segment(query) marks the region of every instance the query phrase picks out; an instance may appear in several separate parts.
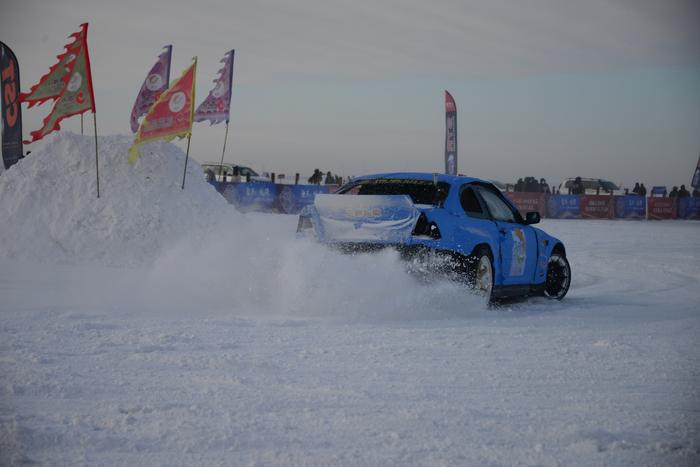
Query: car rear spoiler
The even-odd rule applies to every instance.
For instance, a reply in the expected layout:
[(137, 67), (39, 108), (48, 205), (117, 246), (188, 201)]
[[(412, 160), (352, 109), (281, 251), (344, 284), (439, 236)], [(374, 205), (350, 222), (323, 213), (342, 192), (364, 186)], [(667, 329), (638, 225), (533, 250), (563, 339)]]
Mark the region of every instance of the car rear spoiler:
[(318, 240), (329, 243), (352, 243), (356, 242), (389, 243), (402, 243), (409, 238), (421, 214), (407, 195), (367, 195), (355, 196), (351, 195), (317, 194), (313, 205), (305, 212), (311, 219), (315, 235)]

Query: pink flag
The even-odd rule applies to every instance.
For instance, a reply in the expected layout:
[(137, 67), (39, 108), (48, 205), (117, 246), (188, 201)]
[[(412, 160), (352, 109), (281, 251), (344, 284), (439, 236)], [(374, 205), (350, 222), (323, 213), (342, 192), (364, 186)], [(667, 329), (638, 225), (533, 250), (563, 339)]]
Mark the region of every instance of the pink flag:
[(150, 70), (138, 94), (132, 110), (130, 122), (132, 132), (137, 133), (139, 126), (139, 118), (144, 115), (158, 98), (162, 92), (166, 90), (169, 86), (169, 81), (172, 46), (168, 44), (158, 58), (158, 60)]
[(195, 113), (194, 121), (199, 122), (209, 120), (211, 125), (225, 121), (228, 123), (230, 106), (232, 83), (234, 55), (235, 50), (228, 51), (221, 61), (225, 65), (220, 69), (218, 78), (214, 80), (215, 86), (204, 101), (200, 104)]

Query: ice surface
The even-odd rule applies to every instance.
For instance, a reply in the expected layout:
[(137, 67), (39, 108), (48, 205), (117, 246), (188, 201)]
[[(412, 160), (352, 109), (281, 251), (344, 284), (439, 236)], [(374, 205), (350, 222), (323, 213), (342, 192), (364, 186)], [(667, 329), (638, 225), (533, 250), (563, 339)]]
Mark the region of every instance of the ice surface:
[(347, 257), (294, 237), (296, 216), (235, 212), (193, 172), (184, 194), (179, 187), (183, 154), (170, 145), (159, 145), (133, 169), (121, 164), (125, 138), (105, 139), (105, 153), (113, 149), (114, 161), (105, 160), (103, 199), (92, 201), (89, 141), (73, 135), (57, 138), (39, 156), (75, 157), (72, 174), (48, 161), (26, 159), (0, 177), (0, 437), (0, 464), (97, 465), (694, 465), (700, 464), (700, 311), (700, 222), (544, 221), (542, 227), (565, 242), (574, 273), (570, 293), (562, 303), (538, 299), (498, 309), (488, 309), (452, 282), (419, 283), (392, 252)]

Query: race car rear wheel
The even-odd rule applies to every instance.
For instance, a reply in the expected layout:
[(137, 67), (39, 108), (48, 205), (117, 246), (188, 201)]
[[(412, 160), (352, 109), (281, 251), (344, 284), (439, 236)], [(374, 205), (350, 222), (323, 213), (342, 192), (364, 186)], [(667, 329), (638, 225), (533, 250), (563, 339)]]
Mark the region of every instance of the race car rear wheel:
[(473, 267), (470, 276), (471, 285), (478, 296), (483, 297), (486, 302), (490, 302), (492, 294), (494, 277), (493, 268), (493, 261), (489, 250), (485, 248), (480, 248), (475, 253), (473, 257)]
[(550, 257), (548, 262), (547, 275), (545, 284), (544, 295), (549, 298), (560, 300), (567, 294), (571, 280), (571, 270), (567, 259), (562, 253), (555, 251)]

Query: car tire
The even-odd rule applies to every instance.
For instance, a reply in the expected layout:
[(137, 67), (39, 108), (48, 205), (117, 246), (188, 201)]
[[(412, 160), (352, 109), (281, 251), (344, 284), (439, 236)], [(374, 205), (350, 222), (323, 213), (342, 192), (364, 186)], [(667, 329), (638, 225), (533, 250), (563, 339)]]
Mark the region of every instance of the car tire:
[(548, 261), (547, 273), (544, 291), (544, 296), (551, 299), (561, 300), (565, 297), (569, 289), (571, 281), (571, 269), (568, 261), (564, 255), (559, 251), (553, 252)]
[(489, 249), (485, 247), (480, 247), (473, 254), (471, 260), (472, 267), (470, 268), (469, 279), (469, 284), (476, 294), (484, 299), (487, 303), (491, 302), (493, 290), (494, 279), (493, 262), (493, 258)]

